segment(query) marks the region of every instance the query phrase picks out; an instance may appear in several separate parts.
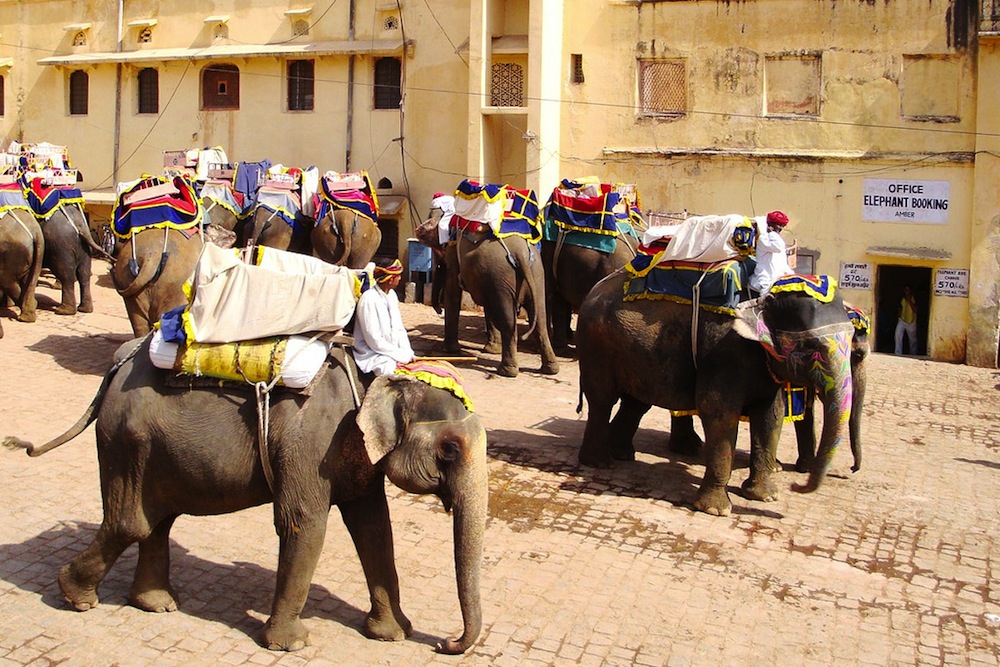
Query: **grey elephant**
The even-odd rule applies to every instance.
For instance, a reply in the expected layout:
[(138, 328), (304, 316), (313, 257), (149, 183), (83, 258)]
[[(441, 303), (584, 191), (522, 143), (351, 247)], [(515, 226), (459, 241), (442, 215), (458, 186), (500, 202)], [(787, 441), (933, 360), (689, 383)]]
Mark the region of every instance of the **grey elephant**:
[[(43, 264), (58, 280), (61, 288), (61, 299), (54, 312), (60, 315), (74, 315), (77, 311), (86, 313), (93, 312), (93, 300), (91, 291), (92, 257), (98, 257), (110, 262), (114, 259), (94, 240), (81, 202), (66, 201), (43, 213), (36, 208), (35, 213), (45, 238), (45, 256)], [(75, 297), (79, 286), (79, 302)]]
[(242, 226), (242, 237), (237, 241), (241, 246), (260, 245), (310, 255), (310, 237), (314, 220), (303, 214), (299, 208), (278, 203), (262, 188), (259, 201), (248, 215)]
[(135, 336), (140, 337), (147, 334), (164, 313), (189, 302), (182, 286), (190, 277), (198, 261), (204, 243), (201, 233), (164, 228), (147, 228), (133, 232), (121, 245), (111, 272), (112, 279), (116, 289), (123, 298), (129, 320)]
[(307, 644), (308, 635), (300, 616), (323, 545), (330, 508), (336, 504), (356, 546), (369, 588), (372, 605), (363, 625), (367, 637), (401, 641), (413, 628), (401, 609), (384, 478), (412, 493), (437, 495), (454, 517), (454, 555), (460, 605), (464, 621), (462, 635), (439, 642), (437, 651), (456, 654), (466, 651), (478, 638), (482, 622), (479, 582), (488, 490), (485, 430), (477, 415), (467, 409), (463, 393), (447, 391), (404, 375), (378, 377), (366, 387), (356, 382), (357, 370), (350, 353), (337, 354), (305, 394), (277, 386), (270, 395), (269, 418), (261, 441), (253, 388), (212, 385), (174, 385), (149, 361), (148, 338), (124, 344), (89, 409), (67, 433), (37, 448), (13, 437), (3, 444), (36, 457), (74, 438), (94, 419), (105, 517), (92, 543), (60, 571), (59, 584), (67, 600), (80, 611), (98, 604), (97, 588), (124, 549), (138, 541), (139, 558), (129, 598), (134, 605), (148, 611), (176, 610), (179, 599), (169, 580), (169, 531), (179, 515), (217, 515), (272, 502), (280, 547), (272, 611), (262, 631), (262, 644), (273, 650), (298, 650)]
[(362, 269), (372, 260), (382, 240), (382, 233), (377, 224), (370, 218), (352, 211), (326, 206), (323, 214), (315, 223), (310, 236), (312, 255), (329, 263), (354, 269)]
[[(36, 318), (36, 305), (35, 291), (42, 268), (44, 252), (44, 239), (42, 231), (32, 212), (25, 206), (21, 208), (11, 207), (0, 213), (0, 305), (5, 305), (8, 299), (19, 308), (18, 320), (24, 322), (34, 322)], [(0, 339), (3, 335), (3, 329), (0, 325)]]
[[(752, 303), (744, 321), (725, 313), (699, 309), (694, 324), (691, 305), (666, 299), (623, 300), (628, 274), (624, 271), (612, 274), (595, 286), (580, 307), (577, 335), (581, 389), (588, 406), (587, 423), (579, 455), (582, 465), (608, 466), (616, 456), (626, 459), (642, 416), (653, 405), (680, 411), (697, 411), (705, 428), (705, 474), (693, 507), (711, 514), (726, 515), (732, 510), (727, 491), (740, 416), (749, 417), (751, 441), (750, 475), (741, 488), (748, 499), (769, 501), (778, 498), (773, 476), (777, 444), (785, 410), (779, 379), (815, 391), (824, 406), (824, 423), (820, 443), (806, 484), (792, 486), (797, 491), (812, 491), (820, 486), (844, 433), (852, 410), (851, 338), (853, 331), (838, 292), (831, 290), (825, 303), (803, 291), (772, 293)], [(612, 421), (611, 413), (618, 400), (622, 402)], [(768, 348), (751, 337), (763, 336)], [(692, 342), (692, 329), (698, 333)]]

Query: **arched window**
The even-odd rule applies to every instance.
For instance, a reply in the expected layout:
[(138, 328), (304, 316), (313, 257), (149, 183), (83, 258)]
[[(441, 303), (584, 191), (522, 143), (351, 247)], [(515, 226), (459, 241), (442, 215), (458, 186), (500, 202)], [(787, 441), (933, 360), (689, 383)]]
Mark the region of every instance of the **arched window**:
[(374, 79), (374, 109), (398, 109), (401, 101), (401, 61), (397, 58), (386, 57), (375, 60)]
[(219, 64), (213, 63), (202, 69), (202, 109), (238, 110), (240, 106), (240, 72), (237, 66), (229, 64)]
[(139, 71), (137, 79), (138, 89), (138, 113), (142, 114), (147, 113), (158, 114), (158, 94), (159, 90), (158, 79), (158, 71), (153, 68), (145, 68)]
[(89, 107), (89, 76), (85, 71), (77, 70), (70, 73), (69, 84), (69, 106), (71, 115), (87, 115)]
[(314, 109), (314, 60), (293, 60), (288, 62), (287, 73), (288, 111), (306, 111)]

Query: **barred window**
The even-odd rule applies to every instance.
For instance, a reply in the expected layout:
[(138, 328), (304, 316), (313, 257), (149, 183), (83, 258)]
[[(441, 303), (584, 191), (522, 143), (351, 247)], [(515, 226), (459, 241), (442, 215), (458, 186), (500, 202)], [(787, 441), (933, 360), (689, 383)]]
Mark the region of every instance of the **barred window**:
[(375, 61), (374, 78), (374, 109), (398, 109), (401, 101), (401, 62), (398, 58), (384, 57)]
[(315, 81), (313, 60), (294, 60), (288, 62), (287, 73), (287, 102), (289, 111), (309, 111), (314, 109), (314, 87)]
[(687, 110), (687, 91), (686, 66), (684, 60), (640, 60), (638, 71), (639, 102), (640, 114), (646, 116), (677, 116), (685, 114)]
[(525, 107), (524, 90), (524, 68), (521, 64), (510, 62), (493, 62), (491, 69), (491, 90), (490, 105), (496, 107)]
[(229, 64), (212, 64), (202, 69), (202, 109), (236, 110), (240, 109), (240, 72), (237, 66)]
[(158, 99), (159, 88), (158, 81), (158, 71), (153, 68), (143, 68), (138, 74), (137, 80), (138, 88), (138, 113), (143, 114), (150, 113), (155, 114), (159, 112)]
[(71, 115), (87, 115), (89, 104), (89, 76), (85, 71), (77, 70), (70, 73), (69, 84), (69, 103)]

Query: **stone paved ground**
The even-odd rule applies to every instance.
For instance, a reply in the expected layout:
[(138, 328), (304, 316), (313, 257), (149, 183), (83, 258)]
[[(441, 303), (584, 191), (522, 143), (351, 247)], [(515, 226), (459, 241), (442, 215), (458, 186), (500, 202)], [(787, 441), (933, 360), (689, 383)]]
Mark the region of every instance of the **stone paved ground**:
[[(102, 605), (84, 614), (69, 610), (55, 582), (58, 570), (90, 541), (102, 517), (92, 426), (70, 444), (37, 459), (2, 450), (3, 510), (0, 514), (0, 665), (664, 665), (675, 667), (710, 665), (951, 665), (998, 666), (1000, 504), (1000, 376), (999, 372), (875, 354), (871, 364), (864, 471), (851, 476), (849, 453), (839, 453), (830, 480), (811, 497), (786, 493), (775, 503), (748, 502), (734, 493), (747, 474), (745, 429), (733, 482), (734, 514), (723, 519), (695, 513), (688, 507), (703, 469), (697, 460), (668, 454), (661, 444), (668, 421), (663, 410), (649, 413), (637, 438), (637, 461), (606, 472), (577, 467), (575, 459), (584, 424), (577, 414), (577, 366), (568, 360), (557, 377), (538, 375), (538, 356), (524, 353), (526, 371), (513, 381), (490, 374), (496, 356), (462, 366), (489, 433), (491, 496), (483, 578), (484, 630), (480, 642), (462, 658), (434, 654), (433, 643), (461, 627), (452, 566), (450, 521), (436, 500), (389, 489), (404, 607), (416, 630), (408, 641), (379, 644), (358, 633), (368, 599), (358, 560), (337, 512), (331, 514), (327, 543), (304, 615), (313, 643), (295, 654), (269, 653), (254, 640), (269, 610), (278, 548), (267, 506), (222, 517), (178, 519), (172, 534), (172, 577), (181, 597), (180, 611), (157, 616), (125, 604), (137, 553), (130, 547), (101, 586)], [(39, 290), (43, 309), (34, 325), (4, 319), (1, 432), (41, 442), (69, 428), (90, 402), (115, 347), (130, 336), (122, 304), (103, 275), (96, 286), (97, 312), (66, 318), (49, 312), (57, 292), (46, 285)], [(406, 304), (403, 311), (418, 352), (432, 352), (441, 339), (441, 320), (426, 305)], [(475, 313), (463, 316), (464, 336), (479, 339)], [(793, 459), (792, 429), (785, 429), (779, 456)], [(788, 470), (778, 477), (785, 487), (799, 476)]]

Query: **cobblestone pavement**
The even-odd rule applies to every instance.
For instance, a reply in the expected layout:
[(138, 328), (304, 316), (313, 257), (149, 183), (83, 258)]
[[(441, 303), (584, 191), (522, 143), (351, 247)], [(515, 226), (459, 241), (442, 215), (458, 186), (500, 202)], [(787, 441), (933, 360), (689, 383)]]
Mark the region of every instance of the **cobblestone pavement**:
[[(670, 667), (761, 664), (812, 667), (835, 665), (999, 665), (1000, 590), (996, 552), (1000, 538), (1000, 372), (884, 355), (873, 356), (866, 414), (864, 471), (851, 475), (849, 453), (840, 451), (828, 482), (811, 496), (785, 492), (776, 503), (749, 502), (735, 493), (746, 474), (748, 434), (743, 430), (732, 483), (733, 515), (721, 519), (694, 512), (689, 505), (704, 469), (697, 460), (668, 453), (662, 445), (669, 423), (665, 411), (651, 411), (637, 436), (637, 461), (604, 472), (576, 466), (584, 422), (577, 414), (577, 365), (568, 359), (557, 376), (538, 375), (538, 356), (523, 353), (526, 370), (516, 380), (492, 376), (493, 356), (462, 367), (489, 434), (491, 497), (483, 576), (484, 629), (480, 641), (462, 658), (434, 654), (434, 643), (461, 630), (451, 551), (451, 523), (437, 500), (389, 488), (403, 604), (416, 629), (410, 640), (393, 643), (371, 642), (358, 631), (367, 608), (367, 591), (356, 554), (337, 512), (331, 512), (327, 541), (303, 616), (312, 638), (308, 648), (289, 654), (266, 651), (254, 640), (269, 611), (275, 575), (277, 543), (268, 506), (219, 517), (181, 517), (172, 531), (172, 578), (181, 598), (179, 611), (167, 614), (144, 613), (126, 603), (137, 551), (128, 549), (101, 586), (101, 605), (83, 614), (69, 609), (56, 585), (57, 570), (87, 545), (102, 519), (93, 426), (74, 441), (38, 459), (0, 450), (4, 509), (0, 516), (0, 665), (666, 665)], [(1, 436), (11, 434), (41, 443), (68, 428), (90, 403), (115, 348), (130, 335), (121, 301), (102, 275), (95, 290), (97, 312), (66, 318), (51, 313), (57, 291), (41, 286), (39, 320), (31, 325), (4, 319)], [(403, 304), (417, 352), (432, 352), (442, 336), (441, 321), (427, 305)], [(792, 428), (783, 433), (779, 457), (791, 462), (795, 453)], [(478, 317), (463, 316), (464, 335), (476, 338)], [(800, 477), (788, 468), (778, 476), (785, 488)]]

